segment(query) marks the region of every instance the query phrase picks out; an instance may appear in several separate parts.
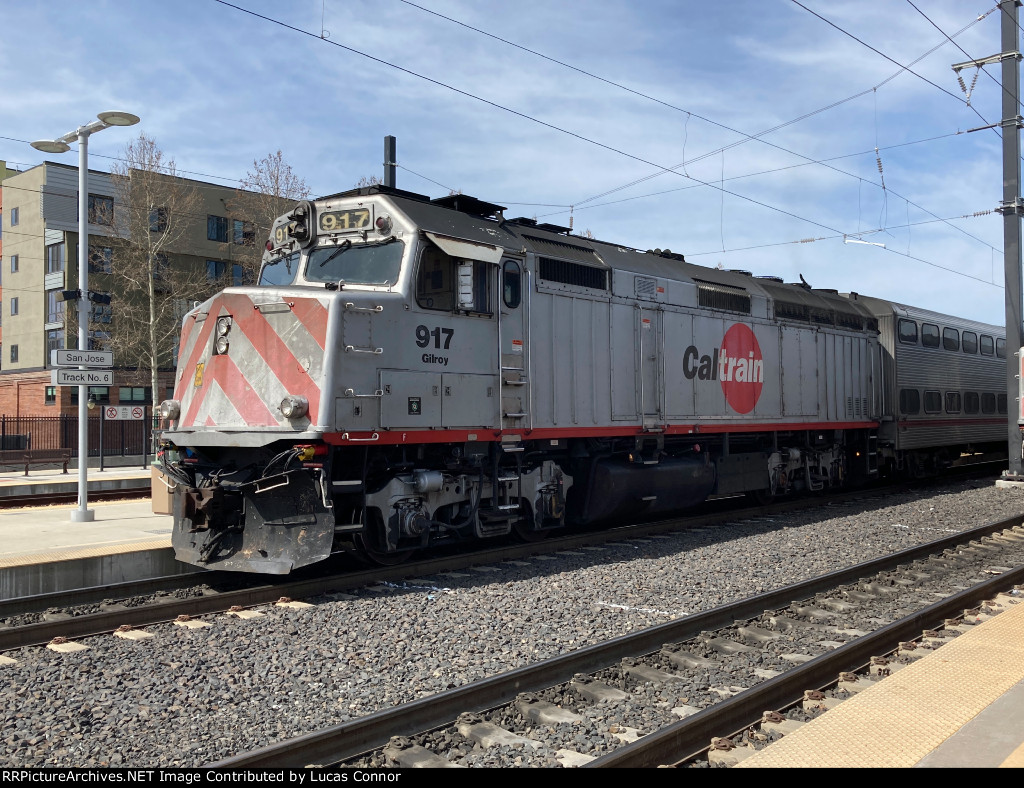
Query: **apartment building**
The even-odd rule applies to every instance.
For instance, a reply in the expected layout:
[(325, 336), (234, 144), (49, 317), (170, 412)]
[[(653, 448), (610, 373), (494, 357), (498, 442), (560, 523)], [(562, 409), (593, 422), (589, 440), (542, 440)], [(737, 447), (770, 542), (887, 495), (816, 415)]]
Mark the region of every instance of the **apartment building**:
[[(78, 167), (48, 161), (19, 173), (2, 169), (2, 239), (0, 306), (0, 416), (47, 416), (74, 412), (78, 402), (78, 386), (54, 386), (51, 382), (50, 350), (79, 347), (76, 303), (63, 301), (63, 293), (79, 288), (78, 243)], [(192, 272), (204, 272), (212, 290), (227, 284), (242, 284), (244, 259), (251, 260), (264, 240), (256, 238), (252, 223), (234, 216), (229, 208), (237, 193), (234, 188), (192, 180), (185, 182), (199, 193), (199, 207), (189, 212), (187, 231), (162, 255), (161, 262), (171, 267), (191, 268)], [(118, 327), (119, 294), (111, 272), (122, 226), (115, 227), (116, 212), (120, 210), (114, 179), (107, 173), (90, 169), (88, 203), (88, 291), (111, 295), (110, 304), (92, 303), (89, 318), (89, 349), (109, 349)], [(89, 396), (98, 404), (153, 404), (149, 370), (132, 369), (115, 355), (114, 387), (90, 387)], [(160, 363), (157, 401), (164, 399), (174, 383), (174, 348), (169, 346)], [(160, 206), (152, 206), (151, 232), (160, 232), (165, 217)], [(181, 301), (182, 315), (191, 303)]]

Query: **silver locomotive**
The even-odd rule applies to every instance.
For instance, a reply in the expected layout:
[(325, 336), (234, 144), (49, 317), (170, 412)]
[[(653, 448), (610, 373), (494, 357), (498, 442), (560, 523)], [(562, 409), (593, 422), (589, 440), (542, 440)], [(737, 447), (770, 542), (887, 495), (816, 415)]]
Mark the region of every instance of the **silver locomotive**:
[[(567, 228), (504, 216), (504, 208), (463, 194), (436, 199), (377, 185), (302, 203), (274, 224), (257, 286), (227, 288), (189, 313), (183, 320), (174, 397), (161, 405), (165, 468), (175, 481), (173, 546), (180, 561), (212, 568), (282, 574), (347, 549), (379, 563), (393, 563), (428, 545), (509, 536), (533, 540), (567, 524), (593, 524), (682, 510), (714, 496), (748, 494), (758, 499), (848, 485), (883, 473), (924, 469), (953, 461), (965, 451), (999, 450), (1006, 397), (990, 413), (988, 395), (998, 398), (1006, 361), (1001, 329), (973, 323), (978, 353), (960, 343), (956, 378), (926, 379), (914, 354), (938, 353), (948, 369), (954, 351), (899, 341), (907, 319), (967, 333), (962, 322), (873, 299), (688, 264), (678, 253), (635, 249), (572, 235)], [(955, 390), (961, 395), (961, 410), (947, 413), (947, 396)], [(942, 419), (933, 419), (933, 386), (941, 391)], [(939, 428), (908, 428), (925, 418), (943, 422)], [(910, 393), (915, 386), (921, 401), (915, 414)], [(967, 409), (969, 392), (977, 395), (977, 411)]]

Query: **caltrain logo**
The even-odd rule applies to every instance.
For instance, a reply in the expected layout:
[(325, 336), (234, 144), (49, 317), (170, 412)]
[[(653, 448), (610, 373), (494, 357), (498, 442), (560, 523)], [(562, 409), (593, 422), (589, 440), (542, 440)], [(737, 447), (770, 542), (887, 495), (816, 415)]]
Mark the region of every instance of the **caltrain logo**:
[(764, 377), (764, 364), (761, 349), (751, 328), (742, 324), (733, 324), (725, 334), (721, 346), (710, 355), (702, 355), (696, 346), (692, 345), (685, 350), (683, 358), (683, 373), (687, 379), (718, 380), (728, 404), (738, 413), (745, 414), (753, 410), (762, 392)]

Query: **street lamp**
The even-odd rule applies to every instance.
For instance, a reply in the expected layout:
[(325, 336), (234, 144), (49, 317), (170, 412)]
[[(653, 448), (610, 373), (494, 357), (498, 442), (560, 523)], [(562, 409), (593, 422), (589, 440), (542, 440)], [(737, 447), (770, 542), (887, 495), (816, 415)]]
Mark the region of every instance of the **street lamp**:
[[(89, 312), (88, 267), (88, 139), (91, 134), (113, 126), (130, 126), (139, 123), (140, 118), (132, 114), (123, 112), (103, 112), (98, 114), (97, 119), (55, 140), (42, 140), (31, 143), (32, 147), (42, 152), (58, 154), (70, 150), (69, 143), (77, 140), (79, 147), (79, 183), (78, 240), (79, 284), (78, 315), (79, 319), (78, 346), (81, 351), (88, 351), (88, 316)], [(79, 456), (78, 460), (79, 480), (79, 508), (71, 512), (71, 521), (76, 522), (94, 521), (94, 512), (87, 508), (88, 480), (87, 476), (88, 454), (88, 386), (82, 383), (79, 387)]]

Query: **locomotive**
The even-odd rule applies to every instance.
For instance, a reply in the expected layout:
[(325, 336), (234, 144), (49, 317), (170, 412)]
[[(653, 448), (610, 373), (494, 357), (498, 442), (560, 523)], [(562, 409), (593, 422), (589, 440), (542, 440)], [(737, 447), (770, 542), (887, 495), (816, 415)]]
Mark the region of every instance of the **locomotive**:
[(668, 250), (641, 250), (571, 234), (571, 229), (526, 218), (505, 219), (505, 208), (461, 193), (435, 199), (380, 184), (301, 203), (274, 223), (256, 285), (225, 288), (183, 318), (173, 398), (161, 403), (163, 469), (175, 481), (172, 542), (178, 561), (218, 569), (283, 575), (344, 550), (385, 565), (432, 545), (513, 536), (532, 541), (567, 526), (597, 526), (624, 516), (647, 517), (680, 511), (713, 497), (746, 494), (762, 502), (779, 495), (848, 486), (885, 474), (922, 474), (959, 460), (963, 454), (1006, 450), (1005, 342), (1002, 329), (879, 299), (786, 283), (780, 278), (696, 266)]

